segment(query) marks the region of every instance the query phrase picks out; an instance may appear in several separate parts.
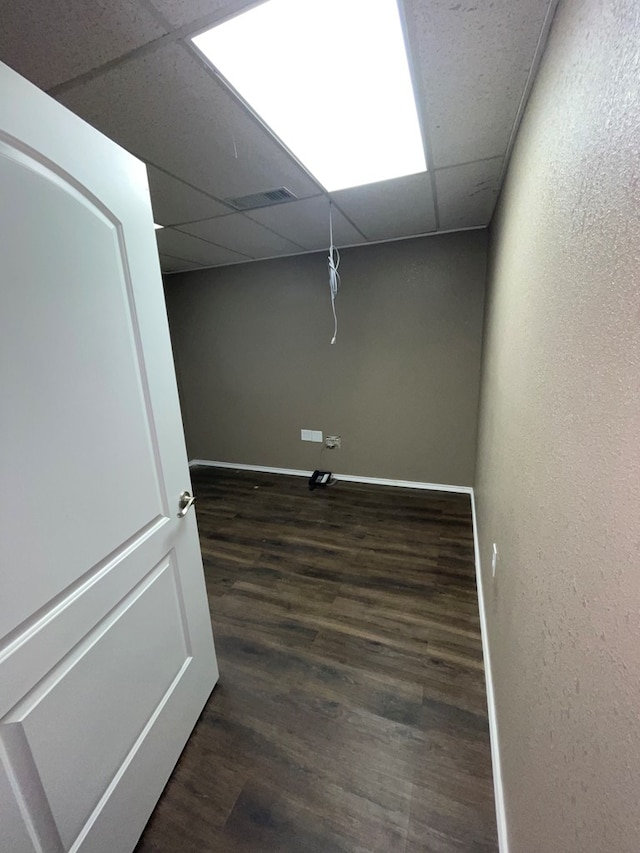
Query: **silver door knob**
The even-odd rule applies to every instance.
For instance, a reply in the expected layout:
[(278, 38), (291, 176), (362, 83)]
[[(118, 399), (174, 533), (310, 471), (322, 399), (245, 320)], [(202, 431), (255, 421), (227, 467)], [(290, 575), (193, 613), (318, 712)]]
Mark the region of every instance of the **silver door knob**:
[(189, 493), (188, 491), (184, 491), (180, 496), (179, 501), (179, 511), (177, 515), (178, 518), (183, 518), (187, 513), (189, 509), (195, 502), (196, 498)]

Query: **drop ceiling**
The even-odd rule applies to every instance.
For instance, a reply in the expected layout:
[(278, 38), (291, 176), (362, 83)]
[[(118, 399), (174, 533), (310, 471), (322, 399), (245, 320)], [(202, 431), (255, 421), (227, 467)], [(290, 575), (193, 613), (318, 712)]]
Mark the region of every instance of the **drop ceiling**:
[[(0, 36), (0, 59), (148, 164), (154, 220), (165, 227), (156, 232), (162, 268), (168, 273), (326, 249), (328, 237), (328, 194), (215, 75), (190, 44), (189, 36), (256, 3), (245, 0), (50, 0), (46, 3), (4, 3)], [(517, 125), (543, 49), (555, 0), (401, 0), (429, 172), (332, 193), (335, 243), (340, 247), (461, 229), (485, 227), (491, 219)], [(224, 200), (281, 187), (287, 187), (298, 200), (240, 213)]]

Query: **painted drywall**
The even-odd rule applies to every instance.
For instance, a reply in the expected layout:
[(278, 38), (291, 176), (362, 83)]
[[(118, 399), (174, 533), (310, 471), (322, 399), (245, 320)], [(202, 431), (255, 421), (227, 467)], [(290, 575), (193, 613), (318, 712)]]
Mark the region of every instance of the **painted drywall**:
[[(483, 576), (511, 853), (637, 853), (640, 847), (640, 9), (636, 0), (565, 0), (558, 8), (542, 64), (520, 129), (491, 237), (476, 493)], [(491, 579), (491, 542), (498, 545), (497, 577)]]
[[(474, 231), (343, 250), (340, 268), (342, 282), (336, 305), (339, 318), (338, 340), (331, 346), (333, 327), (325, 253), (239, 265), (166, 277), (167, 302), (190, 458), (310, 470), (320, 467), (347, 474), (469, 486), (474, 476), (487, 232)], [(342, 449), (321, 453), (321, 445), (300, 441), (302, 427), (342, 436)]]

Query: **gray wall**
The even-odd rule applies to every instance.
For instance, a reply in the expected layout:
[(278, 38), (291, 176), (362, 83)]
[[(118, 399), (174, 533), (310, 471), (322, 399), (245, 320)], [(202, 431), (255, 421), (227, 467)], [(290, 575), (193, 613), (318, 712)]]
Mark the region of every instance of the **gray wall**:
[[(473, 484), (486, 256), (486, 232), (468, 232), (344, 250), (340, 270), (343, 280), (337, 302), (339, 325), (337, 344), (330, 346), (333, 330), (325, 253), (169, 276), (166, 281), (168, 308), (190, 458), (312, 470), (320, 466), (340, 473), (461, 485)], [(300, 441), (300, 428), (319, 429), (342, 437), (342, 450), (320, 452), (320, 445)]]
[[(476, 491), (485, 595), (497, 708), (511, 853), (636, 853), (640, 848), (640, 425), (640, 15), (637, 0), (572, 0), (561, 2), (515, 150), (492, 236)], [(494, 582), (490, 570), (492, 541), (498, 544), (499, 560)]]

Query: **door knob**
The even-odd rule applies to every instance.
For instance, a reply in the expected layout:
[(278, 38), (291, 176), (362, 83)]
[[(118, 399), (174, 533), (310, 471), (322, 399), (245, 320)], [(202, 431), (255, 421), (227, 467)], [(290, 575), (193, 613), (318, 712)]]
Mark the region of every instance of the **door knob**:
[(195, 502), (196, 498), (189, 493), (188, 491), (184, 491), (180, 496), (179, 501), (179, 511), (177, 515), (178, 518), (183, 518), (187, 513), (189, 509)]

